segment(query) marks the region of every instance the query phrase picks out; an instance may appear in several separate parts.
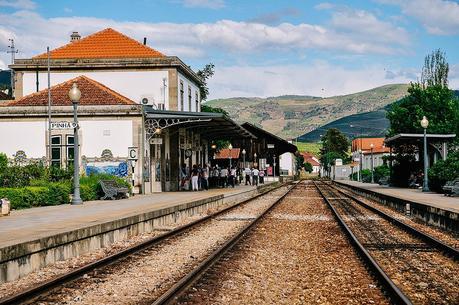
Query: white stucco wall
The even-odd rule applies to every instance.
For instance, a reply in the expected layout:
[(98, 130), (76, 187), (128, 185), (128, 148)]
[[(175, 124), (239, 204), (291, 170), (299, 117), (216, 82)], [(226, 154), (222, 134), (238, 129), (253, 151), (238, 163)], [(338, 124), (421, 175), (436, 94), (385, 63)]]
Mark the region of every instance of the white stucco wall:
[[(103, 71), (101, 72), (51, 72), (51, 86), (61, 83), (79, 76), (84, 75), (94, 80), (103, 84), (113, 90), (129, 98), (135, 102), (139, 103), (143, 97), (153, 98), (156, 103), (163, 103), (165, 97), (165, 107), (169, 110), (169, 98), (168, 93), (164, 98), (163, 79), (166, 78), (166, 84), (168, 87), (168, 71)], [(23, 96), (36, 92), (36, 72), (25, 72), (23, 76)], [(39, 91), (47, 88), (47, 72), (39, 74)], [(168, 92), (168, 88), (166, 87), (166, 92)]]
[[(131, 120), (83, 120), (80, 120), (80, 136), (81, 154), (90, 157), (100, 157), (103, 150), (109, 148), (112, 152), (114, 157), (126, 157), (127, 153), (128, 147), (133, 146), (133, 124)], [(19, 150), (24, 150), (28, 158), (40, 158), (46, 155), (46, 140), (47, 120), (42, 121), (22, 122), (12, 122), (0, 121), (0, 152), (6, 153), (10, 158)], [(69, 130), (67, 134), (73, 134), (73, 130)]]
[[(192, 82), (182, 74), (178, 72), (178, 105), (179, 111), (185, 111), (200, 112), (200, 106), (197, 110), (196, 108), (196, 104), (195, 99), (196, 93), (198, 93), (198, 100), (200, 100), (199, 92), (199, 88)], [(184, 92), (184, 107), (185, 108), (181, 109), (180, 92), (180, 83), (183, 82)], [(188, 87), (192, 88), (191, 89), (191, 98), (192, 96), (191, 110), (189, 106), (188, 93)]]
[(294, 155), (291, 153), (285, 153), (281, 155), (280, 156), (279, 161), (279, 165), (281, 170), (288, 170), (289, 175), (293, 175), (295, 170), (294, 165)]
[(100, 157), (103, 150), (109, 148), (112, 152), (114, 157), (127, 157), (128, 147), (133, 145), (133, 140), (132, 121), (124, 120), (108, 120), (106, 121), (80, 120), (80, 128), (82, 136), (82, 140), (81, 153), (87, 157)]
[(46, 132), (47, 124), (45, 120), (41, 121), (27, 122), (10, 122), (0, 121), (0, 152), (6, 153), (6, 154), (10, 159), (19, 150), (24, 150), (28, 158), (40, 158), (46, 155)]

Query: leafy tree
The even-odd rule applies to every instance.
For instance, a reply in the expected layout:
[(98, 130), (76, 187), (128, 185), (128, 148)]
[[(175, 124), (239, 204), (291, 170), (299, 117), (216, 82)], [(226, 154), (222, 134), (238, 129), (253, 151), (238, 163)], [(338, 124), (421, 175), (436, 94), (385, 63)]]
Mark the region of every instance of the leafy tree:
[(298, 170), (300, 170), (304, 163), (304, 159), (303, 155), (302, 155), (298, 153), (297, 155), (296, 153), (296, 166)]
[(203, 104), (201, 104), (201, 112), (221, 113), (229, 117), (229, 113), (225, 110), (221, 108), (217, 107), (213, 107)]
[(459, 177), (459, 151), (456, 151), (449, 154), (447, 159), (445, 161), (441, 160), (437, 162), (430, 168), (428, 173), (429, 179), (429, 186), (432, 190), (437, 191), (442, 191), (442, 186), (448, 181), (453, 180)]
[(7, 155), (3, 153), (0, 153), (0, 173), (4, 171), (7, 167), (8, 166), (8, 162)]
[(200, 88), (200, 92), (201, 100), (207, 100), (208, 94), (209, 96), (209, 91), (207, 83), (208, 79), (209, 79), (213, 76), (215, 72), (214, 70), (215, 66), (213, 63), (208, 63), (210, 64), (206, 64), (204, 68), (200, 70), (198, 70), (196, 74), (201, 78), (202, 83), (199, 88)]
[(311, 163), (307, 162), (305, 162), (304, 165), (305, 172), (306, 170), (309, 174), (310, 173), (313, 171), (313, 167)]
[(429, 121), (428, 133), (459, 133), (459, 100), (454, 94), (454, 92), (446, 87), (436, 85), (425, 87), (419, 84), (415, 83), (408, 89), (408, 95), (398, 102), (393, 104), (387, 115), (390, 122), (389, 137), (399, 133), (422, 133), (423, 129), (420, 124), (423, 116), (427, 117)]
[(430, 54), (425, 57), (425, 61), (424, 66), (422, 70), (421, 81), (424, 87), (437, 86), (448, 87), (448, 81), (449, 65), (446, 60), (446, 54), (439, 49), (437, 49)]
[(339, 158), (345, 160), (349, 157), (347, 154), (349, 146), (349, 141), (345, 135), (335, 128), (332, 128), (327, 130), (326, 134), (322, 138), (322, 148), (320, 149), (321, 155), (320, 160), (327, 172), (329, 171), (329, 167), (334, 164), (334, 160)]

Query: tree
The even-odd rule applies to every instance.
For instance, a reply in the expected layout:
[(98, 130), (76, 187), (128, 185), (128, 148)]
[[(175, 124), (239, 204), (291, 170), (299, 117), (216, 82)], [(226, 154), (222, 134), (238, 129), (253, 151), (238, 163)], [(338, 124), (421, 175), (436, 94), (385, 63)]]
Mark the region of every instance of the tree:
[(214, 70), (215, 66), (213, 63), (208, 63), (210, 64), (206, 64), (204, 68), (200, 70), (198, 70), (196, 74), (200, 77), (202, 82), (200, 86), (199, 85), (201, 100), (206, 101), (209, 93), (207, 82), (212, 76), (213, 76), (215, 72)]
[(311, 163), (307, 162), (305, 162), (304, 165), (305, 172), (306, 170), (309, 174), (310, 173), (313, 171), (313, 167)]
[(221, 113), (229, 117), (229, 113), (225, 110), (221, 108), (217, 107), (213, 107), (203, 104), (201, 104), (201, 112)]
[(446, 60), (446, 54), (439, 49), (438, 49), (429, 54), (425, 58), (424, 66), (422, 70), (421, 81), (423, 87), (435, 86), (448, 87), (448, 81), (449, 65)]
[(345, 160), (347, 159), (348, 155), (349, 141), (345, 135), (335, 128), (332, 128), (327, 130), (326, 134), (322, 138), (322, 142), (321, 155), (320, 160), (324, 167), (327, 172), (329, 171), (329, 166), (334, 164), (334, 160), (339, 158)]

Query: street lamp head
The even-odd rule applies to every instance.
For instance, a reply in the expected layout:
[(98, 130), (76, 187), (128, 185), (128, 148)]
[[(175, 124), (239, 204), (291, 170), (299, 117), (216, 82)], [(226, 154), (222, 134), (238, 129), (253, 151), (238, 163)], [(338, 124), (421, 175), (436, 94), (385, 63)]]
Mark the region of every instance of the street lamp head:
[(233, 148), (232, 144), (230, 143), (228, 147), (231, 151)]
[(79, 103), (79, 101), (81, 97), (81, 92), (78, 88), (77, 84), (75, 83), (73, 83), (72, 87), (69, 91), (69, 93), (68, 95), (70, 99), (73, 103)]
[(155, 134), (161, 134), (161, 130), (162, 132), (161, 128), (156, 128), (155, 130)]
[(255, 152), (254, 155), (255, 159), (257, 156), (257, 154)]
[(215, 150), (217, 147), (218, 146), (214, 143), (210, 146), (212, 147), (210, 148)]
[(361, 148), (360, 150), (359, 148), (358, 153), (361, 154), (362, 152)]
[(374, 148), (374, 144), (372, 142), (370, 145), (371, 150), (372, 149)]
[(421, 121), (421, 125), (424, 129), (428, 129), (427, 128), (429, 124), (429, 122), (426, 117), (426, 116), (423, 116), (423, 119)]
[(242, 151), (243, 156), (244, 155), (246, 154), (246, 150), (244, 148)]

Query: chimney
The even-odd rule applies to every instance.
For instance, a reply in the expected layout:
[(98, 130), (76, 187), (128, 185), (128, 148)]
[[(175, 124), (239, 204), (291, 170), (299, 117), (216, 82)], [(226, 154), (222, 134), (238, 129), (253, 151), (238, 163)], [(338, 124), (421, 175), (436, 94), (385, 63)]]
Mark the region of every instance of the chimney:
[(147, 39), (145, 36), (143, 40), (143, 45), (146, 45), (147, 43)]
[(70, 42), (74, 42), (75, 41), (80, 40), (81, 37), (79, 33), (75, 31), (74, 32), (73, 31), (71, 35), (70, 38), (71, 36)]

